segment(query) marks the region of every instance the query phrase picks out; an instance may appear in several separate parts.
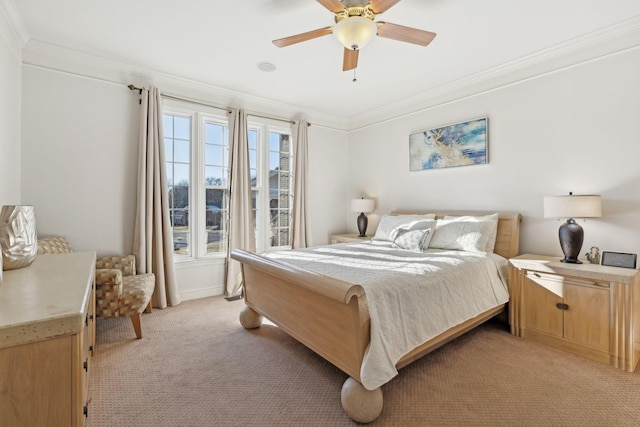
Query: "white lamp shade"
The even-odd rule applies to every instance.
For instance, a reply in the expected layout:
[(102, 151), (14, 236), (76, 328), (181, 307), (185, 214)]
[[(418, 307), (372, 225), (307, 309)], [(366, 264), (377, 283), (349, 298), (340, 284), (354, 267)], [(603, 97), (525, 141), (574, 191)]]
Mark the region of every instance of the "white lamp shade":
[(546, 196), (544, 199), (544, 218), (597, 218), (602, 216), (601, 205), (601, 197), (598, 195), (569, 195), (565, 196)]
[(372, 212), (375, 208), (375, 200), (371, 199), (366, 199), (363, 198), (359, 199), (351, 199), (351, 211), (356, 212), (367, 213)]
[(357, 16), (352, 16), (337, 23), (333, 30), (333, 33), (343, 46), (349, 49), (355, 49), (359, 50), (365, 46), (377, 32), (377, 26), (372, 20)]

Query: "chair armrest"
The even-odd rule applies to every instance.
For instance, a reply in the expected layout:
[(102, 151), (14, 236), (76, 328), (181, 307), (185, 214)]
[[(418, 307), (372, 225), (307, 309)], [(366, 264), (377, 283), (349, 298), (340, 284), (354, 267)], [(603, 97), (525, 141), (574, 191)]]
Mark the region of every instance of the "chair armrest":
[(96, 286), (103, 285), (122, 285), (123, 281), (123, 277), (121, 269), (111, 268), (106, 269), (104, 268), (99, 268), (95, 270)]
[(123, 288), (123, 278), (122, 271), (118, 269), (96, 269), (95, 273), (96, 285), (96, 301), (106, 300), (110, 301), (122, 294)]
[(122, 271), (122, 275), (127, 276), (131, 276), (136, 274), (135, 259), (135, 255), (127, 255), (125, 256), (105, 256), (97, 257), (96, 264), (96, 269), (118, 269)]

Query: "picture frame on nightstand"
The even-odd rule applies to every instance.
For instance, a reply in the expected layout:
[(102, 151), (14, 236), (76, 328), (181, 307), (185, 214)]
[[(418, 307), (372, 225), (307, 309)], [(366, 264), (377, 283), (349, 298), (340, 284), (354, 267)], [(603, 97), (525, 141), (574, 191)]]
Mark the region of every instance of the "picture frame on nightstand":
[(637, 261), (637, 254), (606, 251), (603, 251), (601, 261), (601, 265), (606, 266), (622, 267), (625, 268), (636, 269)]

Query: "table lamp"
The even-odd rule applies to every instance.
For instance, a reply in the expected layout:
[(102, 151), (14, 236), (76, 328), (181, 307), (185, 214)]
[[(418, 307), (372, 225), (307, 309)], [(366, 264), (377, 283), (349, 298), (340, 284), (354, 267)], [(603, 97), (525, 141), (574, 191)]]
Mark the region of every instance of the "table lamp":
[(596, 218), (601, 217), (601, 197), (598, 195), (574, 195), (570, 192), (568, 196), (546, 196), (544, 199), (544, 218), (567, 218), (566, 223), (562, 224), (559, 229), (559, 240), (564, 256), (561, 262), (579, 264), (583, 263), (577, 259), (583, 243), (584, 235), (583, 228), (576, 222), (574, 218)]
[(366, 231), (368, 224), (368, 219), (365, 213), (369, 213), (373, 211), (375, 207), (375, 201), (372, 199), (366, 199), (363, 198), (359, 199), (351, 199), (351, 211), (356, 212), (360, 212), (360, 214), (357, 218), (357, 224), (359, 233), (360, 233), (358, 237), (366, 237)]

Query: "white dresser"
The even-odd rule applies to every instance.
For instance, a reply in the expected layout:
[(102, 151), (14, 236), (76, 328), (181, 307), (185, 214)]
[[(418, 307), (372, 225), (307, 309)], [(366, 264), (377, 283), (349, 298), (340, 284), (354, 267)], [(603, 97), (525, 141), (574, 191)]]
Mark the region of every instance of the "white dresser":
[(48, 425), (63, 426), (81, 426), (85, 424), (88, 407), (88, 381), (92, 353), (95, 346), (95, 252), (76, 252), (63, 254), (41, 255), (28, 267), (4, 272), (3, 279), (0, 289), (0, 415), (0, 427)]

